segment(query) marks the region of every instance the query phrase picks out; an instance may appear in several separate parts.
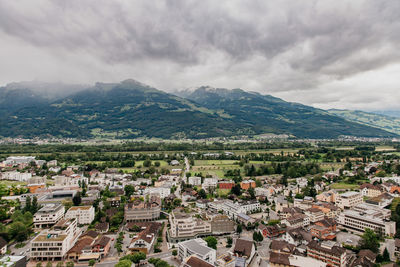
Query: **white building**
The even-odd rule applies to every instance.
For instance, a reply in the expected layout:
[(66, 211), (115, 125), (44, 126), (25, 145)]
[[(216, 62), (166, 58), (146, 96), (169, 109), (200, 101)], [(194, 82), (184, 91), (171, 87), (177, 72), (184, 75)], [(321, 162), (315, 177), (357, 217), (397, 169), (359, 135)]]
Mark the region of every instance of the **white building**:
[(39, 234), (32, 240), (30, 249), (31, 249), (30, 255), (32, 260), (39, 261), (46, 261), (63, 260), (65, 256), (69, 249), (73, 247), (79, 234), (80, 234), (77, 227), (77, 223), (75, 219), (61, 219), (51, 230), (43, 231)]
[(34, 214), (33, 221), (35, 228), (44, 228), (55, 225), (64, 215), (65, 209), (63, 205), (61, 204), (46, 204), (38, 211)]
[(84, 182), (87, 184), (88, 184), (88, 178), (85, 177), (80, 175), (74, 174), (75, 175), (67, 176), (66, 176), (59, 175), (51, 177), (55, 180), (55, 187), (78, 187), (79, 185), (80, 184)]
[(337, 221), (340, 226), (350, 231), (360, 232), (360, 233), (364, 232), (366, 228), (369, 228), (380, 234), (384, 235), (393, 236), (396, 234), (396, 222), (385, 219), (385, 215), (378, 211), (374, 210), (368, 210), (360, 212), (355, 210), (347, 210), (339, 214)]
[(197, 218), (194, 218), (191, 214), (187, 214), (178, 210), (175, 210), (170, 213), (169, 219), (170, 225), (169, 236), (178, 240), (192, 239), (194, 237), (211, 234), (212, 230), (211, 229), (211, 223)]
[(202, 188), (207, 191), (214, 189), (218, 188), (217, 187), (218, 182), (218, 178), (205, 178), (203, 184), (202, 183)]
[(147, 187), (144, 191), (143, 193), (146, 195), (149, 194), (157, 194), (159, 195), (161, 199), (163, 199), (169, 195), (170, 195), (171, 191), (171, 189), (170, 187), (166, 187), (163, 186), (159, 187)]
[(28, 172), (27, 173), (23, 173), (15, 171), (12, 171), (8, 172), (0, 173), (1, 177), (1, 179), (6, 180), (12, 180), (16, 181), (25, 182), (32, 178), (32, 174)]
[[(246, 201), (234, 202), (230, 200), (226, 200), (221, 204), (223, 205), (217, 206), (218, 210), (222, 210), (226, 215), (233, 219), (236, 219), (239, 214), (248, 214), (252, 212), (256, 211), (260, 209), (260, 203), (257, 201)], [(212, 207), (212, 208), (216, 205), (210, 207)]]
[(363, 197), (361, 193), (353, 191), (351, 191), (341, 194), (339, 194), (336, 198), (336, 204), (339, 208), (344, 209), (350, 209), (355, 206), (359, 204), (363, 203)]
[(211, 248), (207, 246), (207, 242), (202, 239), (198, 238), (194, 239), (185, 241), (178, 243), (178, 255), (179, 257), (182, 261), (187, 258), (193, 255), (195, 255), (201, 259), (211, 264), (211, 265), (215, 265), (216, 257), (216, 250)]
[(193, 176), (188, 178), (188, 183), (194, 186), (200, 186), (201, 184), (201, 177)]
[(78, 224), (90, 224), (94, 220), (95, 214), (95, 210), (93, 206), (74, 206), (69, 209), (65, 215), (65, 219), (70, 219), (74, 218), (76, 219)]

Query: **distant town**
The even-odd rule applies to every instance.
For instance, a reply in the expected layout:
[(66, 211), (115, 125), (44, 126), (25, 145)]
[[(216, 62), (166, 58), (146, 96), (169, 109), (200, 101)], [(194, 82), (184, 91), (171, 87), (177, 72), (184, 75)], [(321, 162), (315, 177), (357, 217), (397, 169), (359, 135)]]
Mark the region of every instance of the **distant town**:
[(225, 149), (214, 149), (218, 144), (195, 144), (190, 151), (178, 144), (145, 144), (140, 148), (135, 144), (122, 144), (109, 146), (59, 144), (47, 147), (9, 142), (3, 145), (0, 156), (0, 221), (0, 266), (69, 266), (173, 266), (192, 267), (225, 266), (236, 267), (259, 266), (381, 266), (397, 262), (400, 258), (400, 151), (396, 141), (368, 140), (280, 142), (255, 148), (247, 143), (225, 144)]

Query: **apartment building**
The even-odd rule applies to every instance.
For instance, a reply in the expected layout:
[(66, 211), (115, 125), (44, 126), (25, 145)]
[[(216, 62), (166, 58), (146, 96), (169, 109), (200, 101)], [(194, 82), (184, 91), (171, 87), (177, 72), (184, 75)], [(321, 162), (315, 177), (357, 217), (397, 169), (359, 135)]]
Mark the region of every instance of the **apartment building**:
[(235, 231), (235, 225), (236, 225), (234, 221), (230, 220), (228, 216), (220, 214), (213, 216), (210, 222), (211, 222), (211, 227), (212, 233), (216, 234), (231, 233)]
[(316, 196), (317, 201), (328, 202), (334, 203), (336, 202), (336, 198), (338, 194), (333, 190), (328, 190), (330, 191), (323, 192)]
[(360, 186), (360, 190), (362, 195), (368, 197), (375, 197), (380, 195), (381, 193), (382, 195), (382, 191), (380, 186), (371, 184), (369, 183), (365, 183)]
[(329, 266), (343, 267), (347, 266), (347, 256), (346, 249), (341, 247), (337, 246), (335, 242), (331, 241), (326, 241), (319, 243), (313, 239), (307, 246), (307, 256), (325, 262)]
[(311, 208), (305, 211), (305, 215), (306, 215), (310, 218), (310, 222), (313, 223), (324, 219), (324, 214), (320, 209), (316, 208)]
[(206, 243), (203, 239), (197, 238), (198, 239), (194, 239), (181, 242), (178, 243), (178, 255), (181, 260), (184, 261), (185, 259), (194, 255), (207, 262), (213, 265), (215, 264), (216, 258), (216, 250), (211, 248), (207, 246), (207, 241)]
[(46, 204), (34, 214), (33, 221), (35, 228), (43, 228), (50, 227), (56, 224), (64, 215), (65, 209), (63, 205), (61, 204)]
[(331, 203), (324, 202), (320, 202), (313, 205), (312, 208), (316, 208), (321, 210), (324, 214), (325, 217), (332, 218), (334, 219), (340, 213), (340, 209), (338, 207)]
[(6, 172), (0, 173), (0, 176), (2, 180), (11, 180), (16, 181), (25, 182), (32, 178), (32, 174), (28, 172), (27, 173), (23, 173), (15, 171), (8, 171), (10, 172)]
[(294, 215), (290, 217), (283, 220), (281, 222), (287, 226), (294, 228), (303, 227), (310, 225), (310, 219), (307, 215), (303, 214), (294, 214)]
[(65, 219), (70, 219), (74, 218), (76, 219), (78, 224), (89, 224), (94, 220), (95, 214), (95, 210), (93, 206), (74, 206), (69, 209), (65, 215)]
[(146, 221), (150, 221), (158, 219), (160, 217), (161, 207), (161, 201), (159, 197), (154, 195), (149, 197), (149, 201), (143, 201), (137, 200), (133, 202), (129, 203), (125, 205), (125, 222)]
[(360, 211), (352, 210), (346, 210), (339, 215), (337, 221), (340, 226), (350, 231), (359, 232), (364, 232), (367, 227), (383, 235), (394, 236), (396, 232), (396, 225), (394, 221), (390, 221), (386, 219), (383, 213), (379, 211), (373, 210)]
[(241, 188), (244, 190), (248, 190), (250, 188), (255, 188), (256, 186), (256, 184), (254, 180), (248, 179), (250, 180), (245, 180), (240, 183)]
[(144, 189), (144, 193), (145, 195), (149, 194), (154, 195), (158, 194), (159, 195), (161, 199), (163, 199), (168, 196), (171, 192), (171, 186), (165, 185), (165, 186), (163, 185), (159, 187), (146, 187), (145, 191)]
[(69, 249), (73, 247), (79, 234), (76, 219), (62, 219), (49, 230), (43, 231), (33, 239), (31, 243), (31, 247), (30, 258), (36, 261), (58, 261), (64, 259)]
[(190, 184), (194, 186), (200, 186), (202, 184), (201, 177), (193, 176), (191, 177), (189, 177), (188, 180), (188, 184)]
[(336, 198), (336, 205), (343, 210), (344, 209), (350, 209), (359, 204), (363, 203), (363, 197), (361, 193), (353, 191), (351, 191), (341, 194), (339, 194)]
[(171, 213), (169, 217), (170, 227), (169, 232), (169, 236), (172, 242), (181, 241), (211, 234), (212, 230), (211, 223), (194, 217), (192, 214), (188, 214), (178, 209), (174, 209)]
[(212, 190), (217, 188), (218, 180), (218, 178), (205, 178), (203, 183), (202, 184), (202, 188), (207, 191)]

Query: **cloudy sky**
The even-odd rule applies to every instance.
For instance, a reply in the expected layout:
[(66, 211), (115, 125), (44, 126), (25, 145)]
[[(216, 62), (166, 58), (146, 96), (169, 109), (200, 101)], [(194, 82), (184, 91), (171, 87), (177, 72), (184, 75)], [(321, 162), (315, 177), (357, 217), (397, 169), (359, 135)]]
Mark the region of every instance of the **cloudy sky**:
[(281, 0), (271, 1), (233, 0), (171, 1), (97, 0), (35, 0), (0, 0), (0, 84), (29, 80), (92, 83), (97, 81), (114, 82), (132, 78), (166, 91), (205, 85), (229, 88), (241, 88), (281, 97), (286, 100), (299, 102), (323, 108), (378, 109), (400, 109), (400, 0), (340, 1), (335, 0), (305, 1)]

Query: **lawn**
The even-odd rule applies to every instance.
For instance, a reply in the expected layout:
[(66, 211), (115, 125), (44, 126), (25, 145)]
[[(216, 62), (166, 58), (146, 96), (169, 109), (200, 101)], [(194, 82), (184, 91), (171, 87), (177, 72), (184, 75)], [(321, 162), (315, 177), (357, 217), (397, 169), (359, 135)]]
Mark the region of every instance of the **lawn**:
[(3, 180), (2, 179), (0, 183), (7, 186), (11, 186), (16, 185), (14, 186), (23, 185), (27, 185), (27, 182), (13, 181)]
[(231, 189), (217, 189), (217, 193), (219, 197), (227, 196), (229, 194), (230, 190)]
[(340, 182), (338, 183), (332, 184), (331, 187), (333, 189), (346, 189), (353, 190), (359, 187), (359, 185), (357, 184), (350, 184), (342, 182)]

